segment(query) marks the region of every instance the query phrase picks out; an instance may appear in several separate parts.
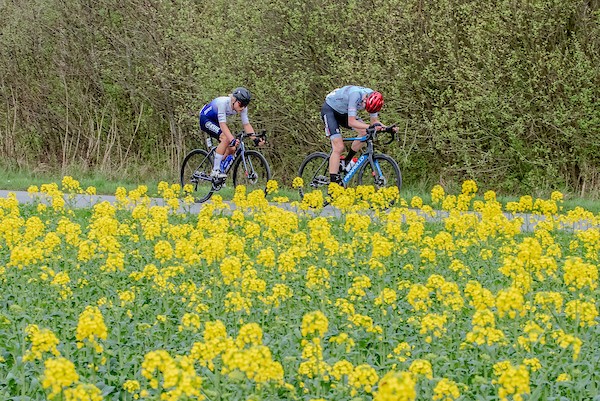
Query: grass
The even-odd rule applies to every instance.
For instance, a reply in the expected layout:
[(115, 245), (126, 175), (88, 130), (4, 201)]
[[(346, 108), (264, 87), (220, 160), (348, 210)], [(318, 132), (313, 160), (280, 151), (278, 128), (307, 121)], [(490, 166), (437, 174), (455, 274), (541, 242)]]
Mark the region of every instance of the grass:
[[(143, 176), (138, 174), (120, 179), (100, 172), (95, 172), (80, 174), (73, 172), (64, 173), (78, 180), (84, 189), (90, 186), (95, 187), (98, 194), (107, 195), (113, 195), (118, 187), (122, 187), (129, 191), (134, 189), (141, 185), (147, 186), (150, 197), (156, 195), (157, 184), (162, 180), (172, 183), (177, 182), (176, 177), (167, 177), (166, 173), (162, 178), (151, 175)], [(0, 184), (0, 190), (26, 191), (29, 186), (34, 185), (39, 186), (43, 184), (55, 182), (60, 183), (64, 174), (53, 172), (40, 172), (17, 170), (4, 167), (0, 167), (0, 176), (6, 177)], [(600, 213), (600, 200), (595, 197), (580, 197), (563, 191), (565, 198), (563, 205), (563, 210), (572, 210), (577, 206), (594, 213)], [(431, 203), (431, 189), (424, 183), (409, 184), (405, 182), (400, 195), (409, 202), (413, 197), (418, 196), (427, 204)], [(290, 187), (283, 187), (280, 182), (280, 187), (276, 196), (287, 197), (291, 202), (300, 200), (297, 190)], [(226, 200), (233, 198), (233, 188), (230, 180), (227, 181), (228, 186), (217, 192)], [(518, 201), (521, 195), (498, 195), (498, 201), (505, 205), (509, 202)], [(480, 186), (478, 199), (482, 199), (485, 191), (492, 189)], [(532, 195), (534, 199), (537, 197), (544, 198), (544, 194)], [(460, 185), (455, 185), (457, 191), (460, 192)], [(457, 192), (451, 189), (447, 191), (451, 193)]]

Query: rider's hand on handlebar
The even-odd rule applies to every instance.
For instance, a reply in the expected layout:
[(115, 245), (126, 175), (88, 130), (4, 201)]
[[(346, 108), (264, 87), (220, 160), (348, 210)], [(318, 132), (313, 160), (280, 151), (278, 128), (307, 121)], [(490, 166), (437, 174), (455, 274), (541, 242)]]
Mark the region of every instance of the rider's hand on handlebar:
[(369, 126), (368, 128), (372, 130), (373, 128), (376, 131), (381, 131), (385, 129), (385, 128), (381, 123), (377, 122)]
[(239, 141), (235, 138), (232, 140), (231, 140), (228, 146), (231, 147), (236, 147), (238, 145)]
[(257, 136), (254, 132), (250, 132), (245, 135), (251, 139), (252, 139), (255, 146), (263, 146), (266, 142), (266, 140), (263, 134)]

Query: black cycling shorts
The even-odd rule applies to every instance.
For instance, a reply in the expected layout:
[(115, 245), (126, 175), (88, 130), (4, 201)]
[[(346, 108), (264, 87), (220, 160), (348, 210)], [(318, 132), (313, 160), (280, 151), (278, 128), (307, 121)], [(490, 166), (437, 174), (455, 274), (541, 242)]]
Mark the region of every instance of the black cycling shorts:
[(344, 114), (340, 113), (335, 110), (325, 102), (324, 102), (321, 109), (321, 116), (323, 121), (325, 125), (325, 133), (326, 137), (331, 139), (337, 136), (341, 136), (340, 126), (345, 127), (343, 128), (351, 129), (348, 123), (348, 113)]

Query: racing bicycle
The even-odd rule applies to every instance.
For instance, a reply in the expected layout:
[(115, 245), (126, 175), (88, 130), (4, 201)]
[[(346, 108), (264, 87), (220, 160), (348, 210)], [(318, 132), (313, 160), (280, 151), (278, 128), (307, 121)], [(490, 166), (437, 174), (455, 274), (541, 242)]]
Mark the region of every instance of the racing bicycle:
[[(237, 133), (235, 137), (240, 142), (231, 161), (224, 171), (229, 177), (229, 172), (232, 172), (233, 186), (245, 185), (248, 192), (258, 189), (266, 190), (267, 183), (271, 178), (271, 171), (267, 160), (259, 151), (247, 149), (246, 139), (256, 136), (255, 145), (260, 138), (266, 140), (266, 132), (255, 134)], [(216, 146), (212, 146), (212, 142), (207, 135), (207, 150), (201, 149), (195, 149), (189, 152), (185, 157), (181, 167), (180, 176), (182, 188), (189, 183), (193, 189), (193, 195), (196, 202), (201, 203), (209, 200), (213, 193), (220, 190), (225, 184), (227, 177), (223, 178), (211, 177)]]
[[(342, 162), (340, 166), (340, 173), (342, 180), (342, 184), (345, 188), (353, 184), (352, 178), (356, 178), (356, 185), (371, 185), (378, 189), (389, 186), (397, 186), (400, 191), (402, 184), (402, 177), (400, 169), (396, 161), (391, 157), (385, 154), (375, 153), (374, 144), (381, 137), (386, 134), (390, 134), (390, 139), (381, 143), (385, 145), (394, 141), (395, 133), (392, 125), (384, 131), (376, 131), (375, 127), (369, 127), (364, 137), (343, 138), (344, 142), (358, 140), (366, 143), (366, 148), (351, 169), (347, 173)], [(298, 176), (302, 178), (304, 186), (299, 188), (300, 196), (304, 197), (305, 189), (312, 190), (319, 190), (323, 192), (323, 199), (327, 199), (329, 182), (329, 159), (332, 153), (315, 152), (306, 156), (299, 169)]]

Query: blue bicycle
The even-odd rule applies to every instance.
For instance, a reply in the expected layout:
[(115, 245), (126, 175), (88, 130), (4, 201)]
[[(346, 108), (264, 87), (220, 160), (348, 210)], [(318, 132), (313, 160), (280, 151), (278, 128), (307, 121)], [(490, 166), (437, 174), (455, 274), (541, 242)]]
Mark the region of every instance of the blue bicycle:
[[(389, 126), (387, 131), (378, 131), (370, 127), (364, 137), (343, 138), (344, 142), (358, 140), (366, 143), (366, 148), (353, 167), (347, 173), (342, 162), (340, 166), (340, 173), (344, 187), (352, 186), (352, 180), (356, 177), (357, 185), (372, 185), (377, 189), (389, 186), (397, 186), (400, 191), (402, 184), (402, 178), (399, 166), (393, 158), (385, 154), (375, 153), (374, 144), (381, 135), (390, 134), (390, 139), (384, 142), (384, 145), (393, 142), (395, 138), (395, 133)], [(323, 192), (323, 198), (327, 199), (328, 194), (329, 176), (329, 160), (331, 153), (315, 152), (308, 155), (301, 164), (298, 175), (303, 179), (304, 187), (299, 188), (300, 196), (303, 197), (306, 190), (319, 190)]]

